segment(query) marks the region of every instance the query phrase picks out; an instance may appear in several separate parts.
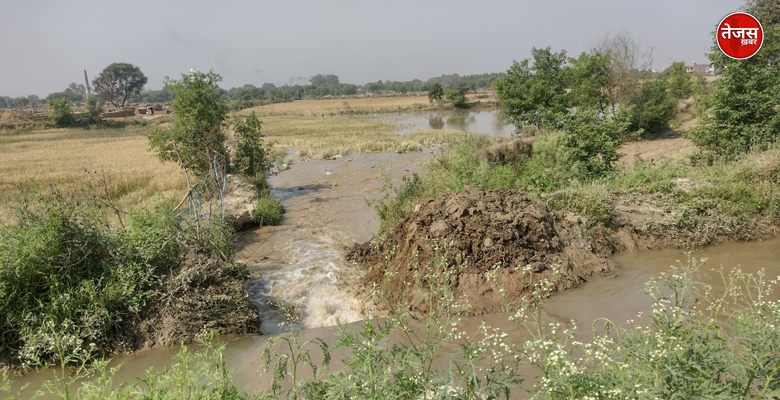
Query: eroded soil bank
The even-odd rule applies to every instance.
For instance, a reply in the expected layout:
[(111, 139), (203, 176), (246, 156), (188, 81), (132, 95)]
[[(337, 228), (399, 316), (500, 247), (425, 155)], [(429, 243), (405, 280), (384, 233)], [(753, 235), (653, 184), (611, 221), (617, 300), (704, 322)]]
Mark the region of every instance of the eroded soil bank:
[[(617, 215), (613, 227), (585, 231), (580, 217), (571, 213), (555, 212), (543, 204), (533, 201), (520, 191), (511, 189), (487, 191), (467, 186), (463, 193), (440, 196), (433, 200), (412, 205), (402, 220), (384, 237), (353, 246), (346, 255), (347, 259), (362, 265), (367, 285), (376, 285), (394, 302), (399, 302), (412, 310), (426, 312), (428, 305), (426, 297), (416, 294), (424, 293), (431, 284), (448, 284), (456, 297), (467, 302), (471, 307), (467, 314), (478, 315), (503, 311), (508, 303), (513, 304), (529, 295), (537, 282), (547, 279), (553, 282), (552, 292), (557, 292), (575, 287), (595, 276), (613, 275), (615, 264), (609, 257), (617, 252), (679, 247), (690, 248), (689, 244), (696, 243), (697, 230), (681, 230), (670, 235), (668, 231), (647, 229), (648, 222), (662, 222), (669, 216), (664, 211), (644, 204), (630, 204), (615, 198)], [(721, 229), (717, 237), (721, 241), (740, 239), (741, 231)], [(757, 238), (775, 237), (771, 229), (753, 230)], [(755, 221), (765, 227), (772, 227), (771, 221)]]

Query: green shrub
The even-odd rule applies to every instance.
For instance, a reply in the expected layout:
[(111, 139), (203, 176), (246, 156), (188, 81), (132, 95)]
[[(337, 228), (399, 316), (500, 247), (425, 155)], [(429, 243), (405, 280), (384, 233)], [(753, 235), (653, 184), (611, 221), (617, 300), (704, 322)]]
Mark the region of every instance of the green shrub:
[(26, 362), (64, 362), (62, 353), (77, 354), (94, 346), (97, 352), (105, 353), (113, 348), (127, 325), (145, 304), (145, 300), (160, 276), (179, 263), (182, 249), (176, 238), (179, 233), (169, 208), (153, 212), (141, 211), (133, 213), (125, 230), (110, 228), (95, 210), (62, 202), (41, 201), (36, 207), (28, 206), (20, 216), (20, 225), (0, 229), (0, 323), (3, 327), (0, 337), (0, 347), (10, 350), (13, 357)]
[(236, 149), (233, 159), (234, 170), (255, 181), (263, 180), (270, 168), (272, 163), (268, 156), (266, 149), (263, 147), (261, 130), (261, 123), (253, 111), (252, 114), (244, 117), (237, 117), (230, 120), (230, 123), (233, 129), (236, 142)]
[(445, 98), (457, 108), (469, 108), (470, 104), (466, 98), (464, 92), (456, 89), (457, 90), (450, 90), (445, 93)]
[(262, 192), (257, 198), (255, 203), (256, 207), (252, 214), (253, 220), (261, 225), (279, 225), (282, 221), (285, 209), (281, 201), (268, 192)]
[(69, 100), (65, 98), (50, 101), (51, 112), (50, 117), (51, 124), (55, 127), (69, 127), (75, 125), (75, 118), (71, 112), (70, 109), (71, 104)]

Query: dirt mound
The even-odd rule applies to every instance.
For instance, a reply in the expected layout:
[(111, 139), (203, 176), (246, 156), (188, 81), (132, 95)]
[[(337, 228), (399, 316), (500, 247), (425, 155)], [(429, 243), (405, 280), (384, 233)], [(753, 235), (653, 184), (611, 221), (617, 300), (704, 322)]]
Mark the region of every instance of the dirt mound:
[[(595, 254), (586, 240), (579, 235), (577, 227), (561, 220), (544, 205), (533, 202), (521, 192), (509, 189), (487, 192), (474, 187), (466, 187), (463, 193), (443, 196), (424, 204), (417, 204), (381, 243), (368, 242), (354, 246), (347, 255), (347, 259), (359, 263), (366, 271), (366, 282), (377, 284), (396, 301), (404, 301), (412, 310), (427, 311), (427, 304), (421, 297), (403, 296), (404, 292), (415, 293), (420, 285), (418, 277), (431, 270), (437, 252), (451, 267), (463, 268), (451, 282), (455, 295), (466, 299), (472, 307), (471, 314), (480, 314), (503, 310), (505, 302), (496, 284), (485, 275), (494, 268), (498, 271), (497, 280), (504, 288), (510, 300), (518, 300), (530, 293), (527, 274), (521, 272), (527, 265), (532, 269), (534, 282), (553, 276), (552, 265), (558, 265), (565, 276), (555, 280), (555, 290), (563, 290), (577, 285), (595, 273), (603, 273), (612, 269), (612, 263), (603, 256)], [(452, 244), (444, 254), (440, 251), (444, 244)]]

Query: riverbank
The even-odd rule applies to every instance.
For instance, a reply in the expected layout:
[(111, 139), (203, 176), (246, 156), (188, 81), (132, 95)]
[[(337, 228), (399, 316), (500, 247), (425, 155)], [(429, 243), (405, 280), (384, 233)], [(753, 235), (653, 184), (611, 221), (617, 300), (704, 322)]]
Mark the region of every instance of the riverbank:
[[(521, 272), (528, 265), (544, 279), (550, 265), (557, 264), (571, 277), (555, 284), (555, 290), (569, 288), (596, 273), (606, 273), (612, 269), (607, 257), (621, 251), (668, 248), (693, 249), (725, 241), (748, 241), (776, 237), (780, 226), (780, 147), (748, 154), (734, 159), (713, 160), (711, 164), (688, 158), (669, 157), (648, 162), (637, 156), (633, 165), (623, 167), (604, 177), (583, 182), (554, 164), (543, 168), (533, 165), (539, 147), (548, 151), (557, 144), (554, 134), (535, 141), (533, 147), (510, 143), (496, 144), (483, 138), (467, 136), (429, 161), (425, 173), (407, 180), (379, 204), (381, 223), (379, 235), (371, 241), (355, 247), (349, 255), (351, 260), (363, 265), (369, 286), (376, 285), (395, 301), (400, 301), (403, 291), (419, 292), (437, 254), (442, 257), (443, 246), (450, 245), (444, 264), (458, 272), (450, 283), (453, 290), (477, 305), (472, 313), (496, 312), (507, 298), (518, 302), (533, 289)], [(413, 298), (402, 300), (412, 311), (421, 307)], [(507, 279), (504, 293), (492, 273)], [(508, 206), (516, 196), (522, 196), (524, 205)], [(536, 216), (537, 222), (525, 221), (526, 215)], [(601, 262), (583, 262), (594, 257)], [(546, 250), (533, 249), (542, 245)]]

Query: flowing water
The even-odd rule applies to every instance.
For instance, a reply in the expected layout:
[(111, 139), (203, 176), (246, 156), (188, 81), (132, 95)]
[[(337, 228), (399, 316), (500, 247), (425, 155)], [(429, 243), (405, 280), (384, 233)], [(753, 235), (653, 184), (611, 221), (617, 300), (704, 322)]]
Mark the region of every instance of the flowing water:
[[(336, 341), (336, 322), (348, 323), (364, 319), (372, 306), (359, 294), (359, 274), (342, 260), (346, 247), (356, 242), (369, 240), (378, 228), (378, 219), (370, 202), (382, 196), (386, 182), (397, 182), (400, 176), (416, 171), (431, 154), (430, 150), (420, 153), (395, 154), (387, 153), (356, 154), (334, 160), (313, 160), (297, 159), (291, 169), (271, 178), (274, 194), (283, 200), (287, 213), (282, 225), (244, 231), (239, 246), (238, 259), (245, 262), (259, 274), (249, 287), (252, 297), (258, 305), (264, 334), (280, 333), (279, 323), (284, 319), (275, 303), (293, 305), (303, 316), (297, 323), (305, 337), (319, 337), (332, 344)], [(685, 263), (686, 255), (677, 249), (623, 253), (612, 258), (619, 266), (610, 276), (593, 278), (579, 287), (555, 295), (546, 303), (546, 319), (566, 323), (573, 320), (580, 326), (580, 335), (588, 339), (590, 323), (597, 318), (607, 318), (619, 325), (649, 309), (650, 299), (641, 293), (647, 280), (681, 261)], [(749, 273), (764, 269), (771, 278), (780, 275), (780, 238), (761, 242), (721, 244), (693, 253), (694, 257), (705, 257), (710, 260), (696, 274), (695, 279), (713, 285), (716, 291), (723, 287), (720, 275), (712, 270), (721, 266), (728, 269), (738, 266)], [(266, 336), (253, 335), (224, 338), (228, 343), (225, 355), (229, 368), (233, 369), (235, 382), (241, 389), (254, 390), (268, 388), (268, 380), (261, 373), (260, 357)], [(159, 369), (172, 364), (170, 357), (176, 352), (176, 348), (152, 348), (117, 357), (112, 365), (122, 364), (116, 382), (133, 381), (151, 366)], [(517, 338), (516, 327), (508, 319), (508, 313), (463, 318), (460, 328), (471, 334), (484, 321), (491, 326), (511, 332), (510, 338)], [(45, 371), (20, 377), (15, 384), (36, 383), (51, 376)]]

